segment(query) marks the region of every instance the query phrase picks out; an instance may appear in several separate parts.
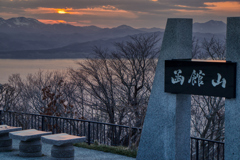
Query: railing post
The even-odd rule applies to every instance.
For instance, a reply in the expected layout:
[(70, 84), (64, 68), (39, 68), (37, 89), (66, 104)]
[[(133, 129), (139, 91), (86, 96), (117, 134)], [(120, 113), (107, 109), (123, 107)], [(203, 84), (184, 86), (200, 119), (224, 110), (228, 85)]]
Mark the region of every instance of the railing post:
[(90, 122), (88, 122), (88, 145), (90, 145)]
[(202, 143), (202, 150), (203, 154), (202, 155), (202, 159), (204, 160), (205, 156), (205, 152), (204, 154), (205, 150), (204, 152), (205, 146), (205, 141), (202, 141), (201, 145)]
[(223, 160), (224, 160), (224, 143), (223, 145)]
[(193, 159), (193, 155), (192, 157), (193, 154), (193, 152), (192, 148), (193, 150), (193, 145), (192, 140), (193, 142), (192, 137), (190, 137), (190, 143), (191, 147), (190, 148), (190, 152), (191, 158), (190, 159), (192, 160)]
[(117, 130), (115, 125), (114, 127), (114, 135), (113, 133), (114, 137), (114, 142), (115, 144), (113, 145), (117, 146)]
[(109, 126), (111, 127), (111, 132), (110, 130), (111, 136), (111, 144), (113, 147), (114, 143), (114, 130), (113, 125)]
[(42, 131), (44, 131), (44, 116), (42, 116)]
[(12, 126), (14, 126), (14, 122), (15, 120), (14, 116), (14, 112), (12, 112)]
[(2, 118), (3, 116), (3, 110), (1, 110), (0, 113), (0, 123), (2, 126), (3, 122)]
[(1, 110), (0, 113), (0, 125), (3, 124), (2, 119), (2, 114), (3, 110)]
[(199, 144), (197, 139), (196, 142), (196, 160), (199, 160)]

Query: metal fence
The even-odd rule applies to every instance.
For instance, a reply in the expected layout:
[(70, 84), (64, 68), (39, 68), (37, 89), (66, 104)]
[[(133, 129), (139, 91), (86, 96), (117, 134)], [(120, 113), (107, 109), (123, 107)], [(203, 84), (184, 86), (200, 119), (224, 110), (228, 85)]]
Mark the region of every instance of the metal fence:
[(141, 132), (141, 128), (132, 127), (120, 125), (99, 122), (79, 119), (75, 119), (60, 117), (44, 115), (24, 113), (19, 112), (7, 111), (0, 111), (0, 120), (1, 124), (6, 124), (12, 126), (22, 127), (24, 129), (35, 129), (45, 131), (51, 131), (53, 134), (58, 133), (67, 133), (73, 135), (82, 136), (86, 136), (87, 144), (93, 143), (96, 141), (101, 144), (111, 145), (115, 146), (119, 145), (128, 146), (129, 142), (135, 143), (137, 136), (140, 136)]
[(215, 141), (199, 138), (191, 137), (191, 160), (224, 160), (224, 142), (221, 142)]
[[(22, 127), (24, 129), (35, 129), (45, 131), (50, 131), (54, 134), (55, 133), (67, 133), (72, 135), (85, 136), (88, 144), (94, 143), (96, 141), (101, 144), (112, 145), (121, 145), (128, 146), (129, 142), (134, 143), (136, 142), (137, 138), (139, 138), (141, 134), (141, 128), (132, 127), (107, 123), (98, 122), (79, 119), (75, 119), (60, 117), (43, 115), (35, 114), (24, 113), (9, 111), (4, 111), (0, 110), (0, 124), (6, 124), (12, 126)], [(191, 160), (224, 160), (224, 143), (200, 138), (191, 137)]]

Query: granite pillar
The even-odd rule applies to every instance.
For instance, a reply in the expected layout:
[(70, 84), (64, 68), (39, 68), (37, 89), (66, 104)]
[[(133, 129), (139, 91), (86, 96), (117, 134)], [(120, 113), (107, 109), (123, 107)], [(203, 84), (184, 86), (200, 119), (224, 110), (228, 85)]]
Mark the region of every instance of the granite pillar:
[(165, 31), (160, 54), (154, 80), (146, 115), (144, 123), (137, 156), (137, 160), (145, 160), (149, 159), (154, 160), (190, 160), (190, 130), (191, 108), (191, 99), (190, 95), (181, 95), (166, 93), (164, 92), (165, 60), (178, 59), (192, 59), (192, 19), (168, 19)]
[(240, 39), (240, 17), (231, 17), (227, 18), (227, 37), (226, 60), (228, 61), (237, 62), (237, 66), (236, 85), (236, 98), (232, 99), (226, 99), (225, 104), (225, 155), (225, 159), (228, 160), (235, 160), (240, 159), (240, 91)]

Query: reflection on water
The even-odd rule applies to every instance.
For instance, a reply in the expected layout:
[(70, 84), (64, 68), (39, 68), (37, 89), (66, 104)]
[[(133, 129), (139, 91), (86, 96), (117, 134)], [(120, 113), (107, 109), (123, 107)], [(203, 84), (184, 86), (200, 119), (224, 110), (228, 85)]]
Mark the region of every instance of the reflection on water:
[(70, 67), (75, 69), (79, 67), (78, 66), (75, 62), (84, 61), (84, 59), (51, 59), (31, 60), (26, 60), (6, 59), (0, 59), (0, 84), (3, 84), (8, 82), (8, 77), (13, 74), (20, 73), (22, 79), (23, 77), (23, 79), (30, 73), (35, 73), (39, 71), (40, 69), (44, 71), (54, 71), (58, 70), (59, 71), (63, 71)]

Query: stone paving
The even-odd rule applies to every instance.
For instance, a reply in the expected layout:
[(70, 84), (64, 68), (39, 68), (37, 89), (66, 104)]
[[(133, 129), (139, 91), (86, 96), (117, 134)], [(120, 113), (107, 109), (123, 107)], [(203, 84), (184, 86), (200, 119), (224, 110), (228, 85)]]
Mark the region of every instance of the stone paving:
[[(75, 160), (137, 160), (134, 158), (132, 158), (120, 155), (109, 153), (93, 150), (83, 148), (75, 147), (74, 146), (75, 154)], [(0, 160), (42, 160), (50, 160), (51, 158), (51, 149), (52, 145), (43, 143), (42, 146), (42, 152), (43, 156), (41, 157), (31, 157), (33, 158), (27, 157), (28, 158), (23, 157), (19, 157), (19, 142), (21, 141), (13, 139), (12, 142), (13, 142), (12, 145), (13, 151), (9, 152), (0, 152)]]

